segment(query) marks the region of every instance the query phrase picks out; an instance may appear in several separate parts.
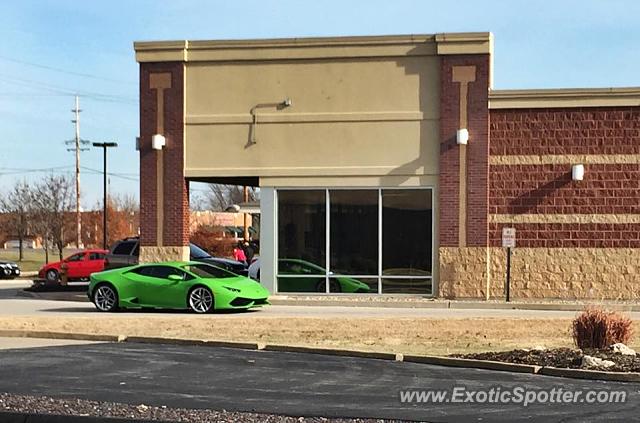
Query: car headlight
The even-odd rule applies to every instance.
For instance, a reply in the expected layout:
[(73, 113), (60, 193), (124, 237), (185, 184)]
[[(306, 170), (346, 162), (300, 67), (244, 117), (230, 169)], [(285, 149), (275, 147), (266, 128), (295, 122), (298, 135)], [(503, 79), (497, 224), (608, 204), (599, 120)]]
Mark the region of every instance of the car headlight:
[(240, 289), (224, 286), (224, 288), (232, 292), (236, 293), (240, 293), (241, 291)]

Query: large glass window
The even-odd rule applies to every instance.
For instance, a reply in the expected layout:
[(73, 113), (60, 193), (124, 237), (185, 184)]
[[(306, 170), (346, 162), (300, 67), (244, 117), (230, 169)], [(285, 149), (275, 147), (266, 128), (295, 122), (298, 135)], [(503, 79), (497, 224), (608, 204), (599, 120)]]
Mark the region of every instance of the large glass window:
[(378, 190), (329, 190), (330, 202), (330, 270), (333, 274), (354, 275), (377, 275), (378, 271)]
[(391, 293), (432, 294), (432, 246), (433, 238), (432, 189), (324, 189), (319, 190), (278, 190), (278, 261), (277, 272), (279, 292), (362, 293)]
[(326, 190), (278, 190), (278, 197), (278, 291), (283, 292), (324, 292), (324, 277), (326, 273)]
[(432, 266), (432, 213), (431, 194), (430, 190), (416, 190), (382, 189), (382, 215), (383, 247), (382, 251), (383, 275), (431, 276)]

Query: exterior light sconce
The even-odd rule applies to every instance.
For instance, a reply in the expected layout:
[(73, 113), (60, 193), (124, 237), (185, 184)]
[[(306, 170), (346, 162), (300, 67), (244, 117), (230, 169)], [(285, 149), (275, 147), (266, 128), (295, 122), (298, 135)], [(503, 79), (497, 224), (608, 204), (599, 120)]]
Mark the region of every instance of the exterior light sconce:
[(166, 140), (164, 136), (160, 134), (156, 134), (152, 136), (152, 149), (157, 150), (162, 150), (162, 149), (166, 144)]
[(582, 181), (584, 177), (585, 170), (584, 169), (584, 165), (582, 164), (576, 164), (572, 166), (572, 180), (575, 181)]
[(263, 103), (255, 105), (250, 111), (252, 118), (249, 141), (247, 145), (249, 146), (257, 143), (257, 136), (256, 136), (258, 120), (258, 116), (256, 112), (258, 108), (274, 107), (277, 110), (281, 110), (290, 107), (292, 104), (292, 100), (288, 97), (283, 100), (283, 101), (275, 103)]
[(469, 135), (468, 129), (465, 128), (457, 130), (456, 139), (458, 145), (468, 145)]

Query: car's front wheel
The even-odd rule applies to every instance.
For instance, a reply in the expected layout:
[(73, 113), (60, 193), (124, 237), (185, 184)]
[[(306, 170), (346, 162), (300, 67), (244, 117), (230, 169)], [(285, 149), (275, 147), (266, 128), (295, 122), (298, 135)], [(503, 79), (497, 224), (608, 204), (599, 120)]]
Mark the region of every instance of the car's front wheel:
[(106, 284), (101, 285), (97, 286), (93, 295), (93, 302), (96, 307), (99, 311), (106, 312), (111, 312), (117, 310), (118, 306), (118, 295), (114, 287), (110, 285)]
[(48, 283), (58, 283), (59, 279), (59, 273), (58, 271), (54, 269), (51, 269), (47, 271), (45, 277)]
[(211, 312), (214, 308), (214, 298), (211, 290), (203, 286), (197, 286), (190, 291), (188, 297), (188, 304), (190, 309), (197, 313), (202, 314)]

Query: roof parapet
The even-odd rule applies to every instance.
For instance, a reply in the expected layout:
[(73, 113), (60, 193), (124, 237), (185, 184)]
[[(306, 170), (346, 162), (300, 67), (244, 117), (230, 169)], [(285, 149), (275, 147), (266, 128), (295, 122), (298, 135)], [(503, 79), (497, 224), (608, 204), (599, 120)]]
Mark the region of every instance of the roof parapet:
[(489, 109), (550, 108), (575, 107), (593, 107), (640, 106), (640, 87), (613, 87), (611, 88), (581, 88), (559, 89), (537, 89), (515, 90), (490, 90), (489, 95)]
[(237, 40), (160, 41), (134, 42), (137, 62), (190, 61), (266, 60), (347, 57), (368, 57), (447, 54), (490, 54), (492, 50), (492, 35), (488, 32), (480, 33), (447, 33), (431, 35), (410, 34), (406, 35), (334, 37)]

